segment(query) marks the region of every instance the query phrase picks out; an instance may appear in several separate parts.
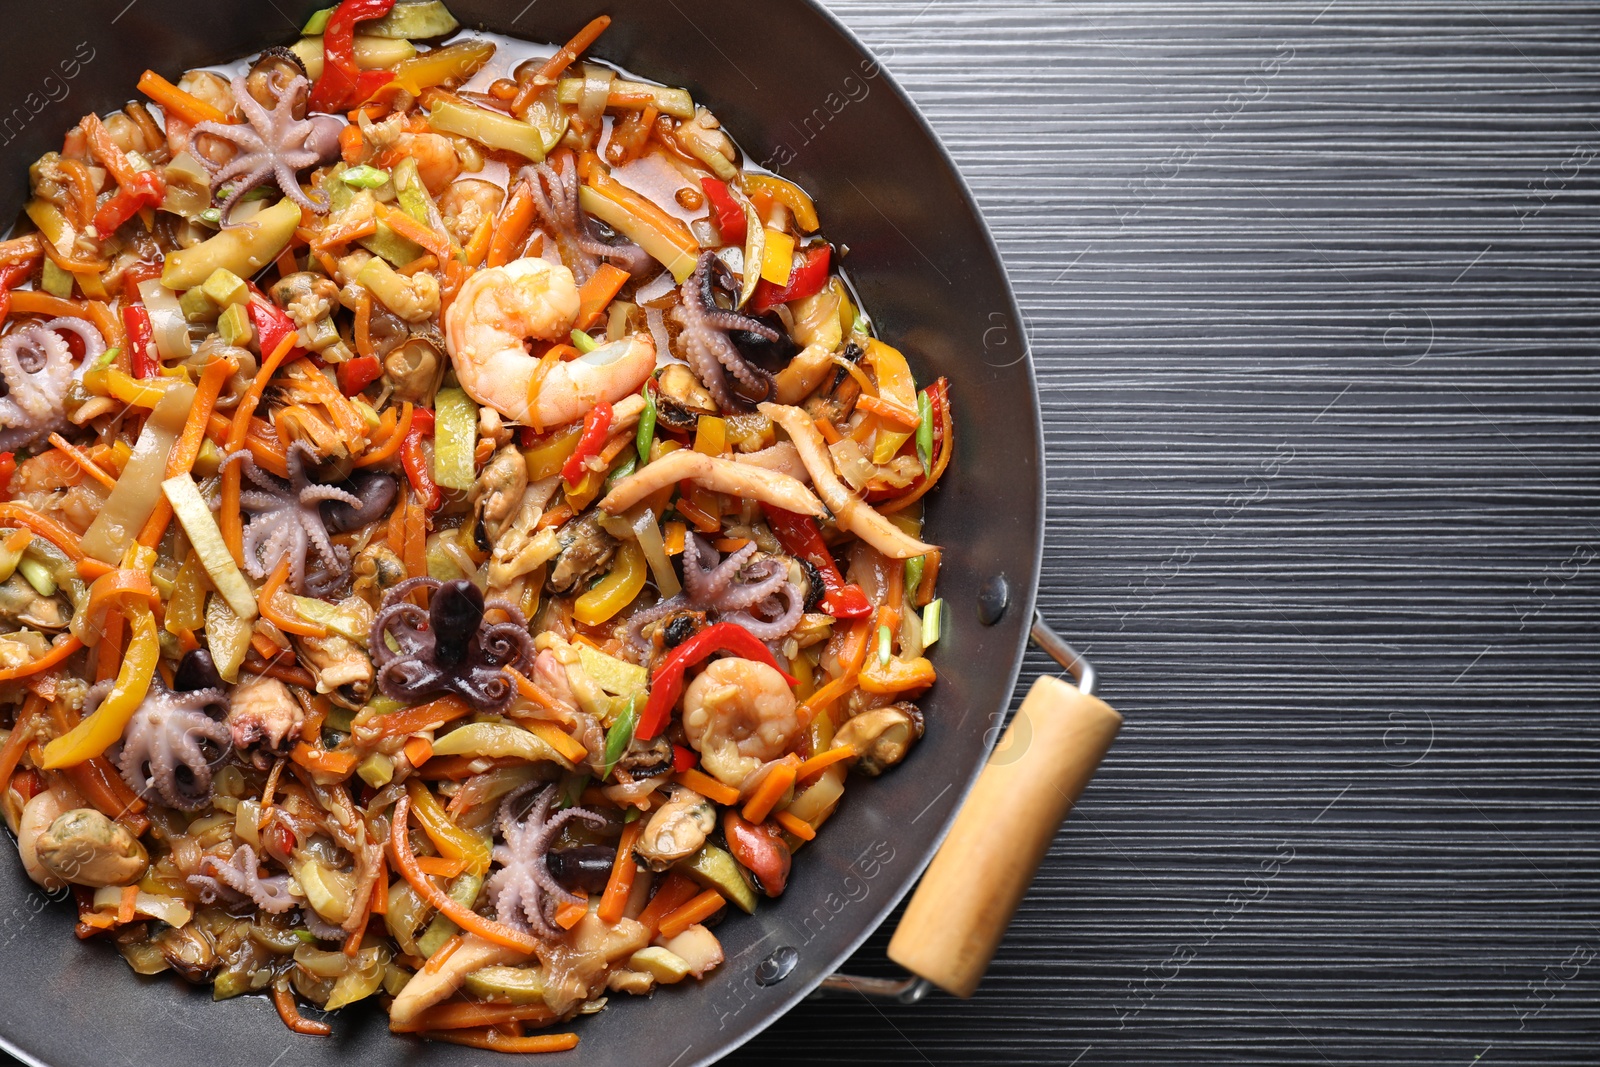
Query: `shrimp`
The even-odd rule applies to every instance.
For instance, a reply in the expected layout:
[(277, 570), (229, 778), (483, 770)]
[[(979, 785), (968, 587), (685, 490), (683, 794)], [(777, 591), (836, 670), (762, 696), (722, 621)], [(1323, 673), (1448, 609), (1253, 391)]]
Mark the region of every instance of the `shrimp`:
[(506, 193), (498, 186), (485, 180), (472, 178), (456, 180), (440, 196), (438, 206), (447, 230), (464, 246), (468, 244), (485, 219), (492, 219), (500, 210)]
[(524, 340), (566, 340), (575, 322), (579, 305), (577, 286), (568, 268), (537, 258), (526, 258), (472, 274), (444, 314), (446, 346), (461, 386), (474, 400), (495, 410), (511, 421), (543, 427), (575, 422), (601, 401), (617, 402), (638, 391), (655, 366), (655, 346), (648, 332), (614, 340), (573, 361), (559, 362), (549, 369), (530, 405), (530, 395), (540, 361), (527, 351)]
[(700, 752), (705, 769), (722, 782), (738, 788), (766, 763), (785, 754), (807, 723), (784, 677), (772, 666), (753, 660), (727, 658), (714, 661), (686, 688), (682, 723), (691, 747)]

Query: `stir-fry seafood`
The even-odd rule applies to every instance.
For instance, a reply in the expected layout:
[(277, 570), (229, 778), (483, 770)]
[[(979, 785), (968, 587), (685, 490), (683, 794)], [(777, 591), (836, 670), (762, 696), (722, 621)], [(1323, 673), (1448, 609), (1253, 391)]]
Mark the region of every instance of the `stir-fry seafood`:
[(778, 896), (843, 795), (849, 770), (875, 776), (907, 758), (926, 727), (916, 701), (936, 680), (939, 549), (923, 537), (922, 508), (954, 448), (946, 381), (917, 386), (910, 365), (859, 310), (809, 196), (791, 181), (742, 166), (740, 151), (703, 103), (581, 58), (610, 20), (600, 17), (553, 54), (459, 28), (440, 0), (347, 0), (314, 16), (303, 40), (231, 67), (140, 78), (140, 98), (111, 116), (88, 115), (30, 169), (31, 199), (0, 256), (0, 548), (0, 804), (29, 877), (47, 890), (72, 889), (80, 938), (112, 946), (141, 975), (171, 970), (225, 998), (260, 992), (298, 1034), (331, 1034), (330, 1022), (303, 1014), (377, 997), (396, 1032), (514, 1053), (573, 1048), (578, 1033), (545, 1028), (713, 970), (724, 960), (715, 921)]

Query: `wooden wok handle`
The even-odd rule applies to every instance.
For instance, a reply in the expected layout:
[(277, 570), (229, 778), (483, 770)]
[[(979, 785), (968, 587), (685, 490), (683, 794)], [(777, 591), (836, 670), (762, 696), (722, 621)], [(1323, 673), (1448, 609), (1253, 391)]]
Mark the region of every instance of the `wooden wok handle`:
[(1092, 776), (1120, 728), (1122, 717), (1108, 705), (1059, 678), (1046, 676), (1034, 684), (957, 817), (952, 830), (934, 858), (891, 940), (887, 955), (900, 965), (959, 997), (969, 997), (974, 993), (1059, 825)]

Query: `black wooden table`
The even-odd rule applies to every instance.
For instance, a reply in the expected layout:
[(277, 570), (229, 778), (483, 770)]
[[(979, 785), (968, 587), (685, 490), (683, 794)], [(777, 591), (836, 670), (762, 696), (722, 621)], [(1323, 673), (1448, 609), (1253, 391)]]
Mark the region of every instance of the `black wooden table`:
[[(1043, 393), (1051, 493), (1042, 610), (1101, 667), (1104, 693), (1128, 718), (1121, 739), (1059, 839), (978, 997), (899, 1007), (848, 999), (808, 1002), (733, 1058), (740, 1064), (1592, 1064), (1600, 1061), (1600, 834), (1595, 825), (1600, 556), (1596, 328), (1600, 320), (1600, 7), (1575, 3), (1286, 2), (829, 0), (920, 105), (971, 183), (1014, 279)], [(852, 966), (881, 961), (886, 928)]]

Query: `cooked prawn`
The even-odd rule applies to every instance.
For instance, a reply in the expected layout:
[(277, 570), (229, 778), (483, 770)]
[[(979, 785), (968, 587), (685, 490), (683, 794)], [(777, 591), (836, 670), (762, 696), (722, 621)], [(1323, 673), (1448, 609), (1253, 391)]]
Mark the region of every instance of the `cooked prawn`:
[(754, 660), (727, 658), (714, 661), (685, 689), (682, 723), (691, 747), (700, 752), (704, 768), (721, 781), (737, 788), (769, 761), (785, 755), (806, 724), (796, 700), (783, 676), (773, 667)]
[(600, 401), (617, 402), (638, 390), (655, 366), (655, 347), (649, 333), (638, 333), (608, 343), (575, 360), (555, 364), (545, 377), (531, 405), (529, 395), (540, 360), (531, 355), (523, 343), (529, 339), (551, 341), (567, 339), (576, 319), (580, 297), (569, 269), (539, 258), (524, 258), (470, 276), (444, 315), (446, 344), (461, 385), (473, 399), (520, 423), (549, 427), (579, 420)]

